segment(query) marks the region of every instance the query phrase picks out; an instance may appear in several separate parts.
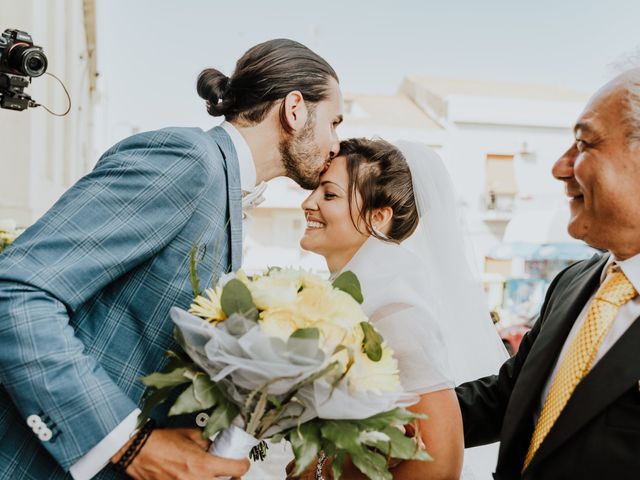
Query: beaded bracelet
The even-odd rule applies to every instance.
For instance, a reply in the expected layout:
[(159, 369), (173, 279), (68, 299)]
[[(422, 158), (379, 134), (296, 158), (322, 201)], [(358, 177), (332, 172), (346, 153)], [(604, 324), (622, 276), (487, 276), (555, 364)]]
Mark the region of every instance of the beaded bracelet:
[(133, 440), (125, 452), (115, 465), (115, 469), (124, 473), (139, 453), (148, 439), (155, 427), (155, 423), (153, 419), (149, 419), (140, 429), (136, 434)]

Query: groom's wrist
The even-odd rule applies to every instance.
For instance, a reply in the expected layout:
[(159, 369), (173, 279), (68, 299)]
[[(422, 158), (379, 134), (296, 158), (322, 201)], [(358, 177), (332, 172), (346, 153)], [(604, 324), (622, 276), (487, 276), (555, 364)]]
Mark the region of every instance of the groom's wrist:
[(142, 449), (155, 428), (155, 422), (150, 418), (140, 429), (136, 430), (127, 443), (111, 458), (111, 462), (118, 471), (125, 472), (129, 466), (135, 459)]

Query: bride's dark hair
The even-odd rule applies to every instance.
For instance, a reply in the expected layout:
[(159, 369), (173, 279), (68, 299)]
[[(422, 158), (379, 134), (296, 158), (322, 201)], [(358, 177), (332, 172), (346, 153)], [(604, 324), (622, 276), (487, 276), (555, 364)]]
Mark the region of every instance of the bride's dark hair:
[[(398, 243), (409, 237), (415, 230), (418, 224), (419, 218), (413, 190), (410, 169), (402, 153), (390, 143), (380, 139), (353, 138), (341, 142), (339, 156), (345, 156), (349, 181), (348, 190), (349, 207), (351, 212), (355, 208), (367, 229), (367, 233), (381, 240)], [(371, 222), (371, 215), (374, 209), (390, 207), (393, 212), (390, 229), (386, 236), (375, 230)], [(362, 199), (362, 205), (353, 205), (355, 191), (359, 192)]]

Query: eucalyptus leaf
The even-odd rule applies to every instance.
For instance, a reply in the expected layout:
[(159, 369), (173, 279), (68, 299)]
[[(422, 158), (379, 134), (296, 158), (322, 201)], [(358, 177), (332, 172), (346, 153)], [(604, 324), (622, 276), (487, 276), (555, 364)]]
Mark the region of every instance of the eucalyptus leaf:
[(166, 373), (155, 372), (147, 376), (141, 378), (141, 380), (145, 386), (159, 389), (167, 387), (173, 387), (182, 384), (191, 382), (191, 379), (186, 375), (193, 371), (188, 368), (181, 367)]
[(346, 271), (341, 274), (334, 280), (332, 285), (336, 288), (341, 290), (347, 293), (353, 297), (358, 303), (362, 304), (364, 300), (361, 290), (360, 282), (357, 277), (354, 273), (350, 271)]
[(291, 334), (287, 341), (287, 351), (294, 356), (293, 361), (295, 363), (295, 357), (304, 357), (313, 359), (318, 356), (319, 344), (319, 330), (316, 328), (310, 327), (312, 328), (302, 328), (295, 331)]
[(206, 410), (212, 408), (219, 400), (221, 394), (217, 386), (206, 373), (199, 373), (193, 378), (194, 396), (195, 398), (201, 406), (201, 410)]
[(168, 413), (169, 416), (179, 415), (197, 412), (203, 410), (200, 403), (194, 396), (194, 387), (192, 383), (185, 391), (180, 394), (172, 406)]
[(231, 279), (223, 288), (221, 296), (221, 306), (226, 316), (229, 317), (234, 314), (239, 314), (253, 320), (258, 320), (258, 311), (255, 306), (250, 292), (247, 286), (238, 279)]
[(382, 357), (382, 338), (376, 331), (372, 325), (368, 322), (360, 322), (360, 325), (363, 331), (364, 335), (362, 347), (368, 358), (377, 363)]
[(228, 401), (221, 402), (212, 412), (203, 432), (203, 439), (210, 439), (215, 434), (231, 425), (232, 422), (239, 412), (239, 408), (234, 404), (227, 400)]

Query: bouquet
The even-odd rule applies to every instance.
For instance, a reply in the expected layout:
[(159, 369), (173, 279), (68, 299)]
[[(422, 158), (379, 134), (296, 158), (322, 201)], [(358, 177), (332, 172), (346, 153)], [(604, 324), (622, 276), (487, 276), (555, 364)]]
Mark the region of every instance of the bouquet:
[(222, 457), (264, 459), (267, 447), (263, 440), (288, 440), (292, 446), (296, 462), (296, 475), (302, 472), (321, 451), (333, 459), (333, 477), (340, 478), (346, 457), (350, 456), (355, 466), (371, 479), (392, 479), (387, 466), (389, 458), (431, 460), (415, 439), (404, 436), (401, 426), (422, 417), (403, 408), (417, 401), (417, 396), (403, 392), (399, 380), (397, 364), (392, 351), (365, 316), (359, 304), (363, 301), (358, 280), (352, 272), (345, 272), (332, 283), (304, 270), (271, 268), (263, 274), (249, 278), (241, 271), (223, 277), (214, 288), (199, 292), (199, 283), (192, 267), (192, 282), (196, 296), (188, 312), (174, 307), (170, 314), (175, 326), (175, 338), (185, 352), (167, 352), (169, 363), (165, 369), (143, 378), (147, 391), (140, 421), (145, 421), (155, 406), (164, 402), (175, 389), (182, 390), (169, 410), (169, 416), (199, 412), (200, 424), (204, 425), (203, 438), (214, 439), (209, 452)]

